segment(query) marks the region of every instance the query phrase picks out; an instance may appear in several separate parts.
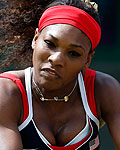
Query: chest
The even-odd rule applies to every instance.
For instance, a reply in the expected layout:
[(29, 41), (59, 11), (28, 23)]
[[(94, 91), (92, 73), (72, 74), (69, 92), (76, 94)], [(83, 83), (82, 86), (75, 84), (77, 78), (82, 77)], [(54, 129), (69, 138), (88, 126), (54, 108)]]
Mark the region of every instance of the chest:
[(20, 132), (23, 144), (23, 147), (29, 149), (34, 148), (32, 149), (37, 149), (35, 148), (42, 150), (51, 150), (49, 149), (56, 150), (62, 150), (60, 149), (67, 150), (89, 150), (91, 149), (98, 150), (99, 146), (99, 142), (98, 131), (96, 126), (94, 122), (90, 119), (90, 122), (92, 129), (85, 138), (77, 142), (74, 142), (77, 144), (74, 144), (70, 142), (69, 141), (68, 146), (61, 146), (55, 145), (57, 146), (50, 145), (52, 144), (48, 142), (42, 134), (39, 134), (38, 129), (37, 130), (35, 124), (33, 120), (31, 120), (27, 126)]
[(44, 136), (52, 145), (56, 145), (61, 146), (66, 145), (70, 141), (84, 129), (86, 124), (86, 115), (83, 106), (79, 103), (78, 103), (71, 108), (63, 106), (62, 108), (46, 106), (42, 105), (42, 107), (37, 105), (34, 105), (34, 121), (36, 125), (39, 130)]

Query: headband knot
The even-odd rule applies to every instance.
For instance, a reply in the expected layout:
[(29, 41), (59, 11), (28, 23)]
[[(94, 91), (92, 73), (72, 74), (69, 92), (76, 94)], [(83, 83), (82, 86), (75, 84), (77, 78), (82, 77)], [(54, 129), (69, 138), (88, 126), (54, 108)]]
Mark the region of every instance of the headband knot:
[(67, 24), (72, 25), (76, 27), (82, 31), (87, 35), (91, 42), (92, 46), (92, 49), (93, 51), (98, 44), (100, 40), (101, 36), (101, 29), (99, 25), (88, 13), (83, 10), (72, 6), (64, 5), (57, 5), (59, 6), (54, 6), (49, 8), (45, 10), (41, 17), (39, 21), (39, 31), (46, 27), (46, 26), (54, 24)]

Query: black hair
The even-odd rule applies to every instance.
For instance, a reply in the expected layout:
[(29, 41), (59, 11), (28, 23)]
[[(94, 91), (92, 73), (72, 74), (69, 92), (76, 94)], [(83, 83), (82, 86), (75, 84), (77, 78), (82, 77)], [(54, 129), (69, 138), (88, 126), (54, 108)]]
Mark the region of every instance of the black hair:
[(97, 10), (94, 8), (94, 4), (91, 4), (91, 2), (85, 2), (82, 0), (55, 0), (50, 2), (53, 2), (46, 7), (46, 8), (53, 7), (51, 6), (64, 5), (68, 5), (76, 7), (81, 9), (88, 13), (88, 14), (94, 18), (99, 25), (101, 25), (100, 21), (100, 17), (99, 16), (98, 10)]

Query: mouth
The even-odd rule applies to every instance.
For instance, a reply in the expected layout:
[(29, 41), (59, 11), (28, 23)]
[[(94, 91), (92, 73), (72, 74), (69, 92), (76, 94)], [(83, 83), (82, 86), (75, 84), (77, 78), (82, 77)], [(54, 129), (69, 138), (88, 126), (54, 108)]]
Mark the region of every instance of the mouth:
[(45, 68), (41, 69), (41, 71), (43, 74), (45, 76), (53, 78), (59, 78), (60, 76), (56, 70), (49, 68)]

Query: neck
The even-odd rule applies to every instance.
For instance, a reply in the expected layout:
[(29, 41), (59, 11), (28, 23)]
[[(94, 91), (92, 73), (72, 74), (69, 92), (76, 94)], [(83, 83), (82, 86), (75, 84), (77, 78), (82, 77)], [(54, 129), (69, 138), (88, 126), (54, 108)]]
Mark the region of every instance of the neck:
[(34, 91), (37, 95), (38, 95), (39, 99), (44, 101), (44, 100), (48, 101), (53, 100), (59, 101), (63, 101), (67, 102), (70, 98), (71, 96), (74, 92), (76, 88), (77, 84), (77, 80), (74, 80), (68, 84), (58, 90), (52, 90), (48, 91), (44, 88), (43, 87), (41, 88), (35, 80), (33, 76), (32, 86)]

